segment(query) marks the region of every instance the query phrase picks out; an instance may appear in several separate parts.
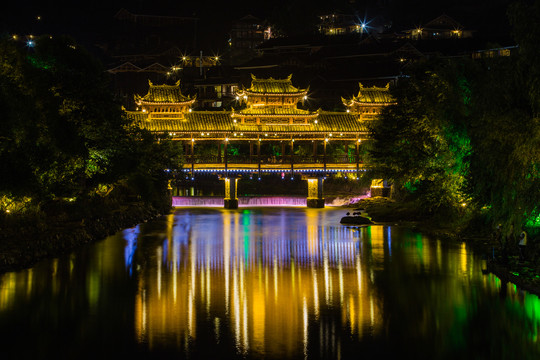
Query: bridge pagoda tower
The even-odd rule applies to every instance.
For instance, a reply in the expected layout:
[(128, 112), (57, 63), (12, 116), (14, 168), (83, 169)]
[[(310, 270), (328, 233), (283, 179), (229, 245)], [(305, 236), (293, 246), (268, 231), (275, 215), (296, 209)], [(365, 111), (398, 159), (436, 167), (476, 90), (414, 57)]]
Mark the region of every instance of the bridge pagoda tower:
[[(351, 99), (342, 99), (343, 104), (347, 107), (347, 112), (354, 114), (361, 121), (375, 120), (380, 114), (384, 107), (396, 104), (395, 100), (391, 95), (389, 91), (389, 83), (384, 87), (364, 87), (362, 83), (358, 83), (360, 88), (358, 94)], [(386, 182), (382, 179), (374, 179), (371, 188), (371, 192), (372, 196), (388, 196), (390, 192), (390, 188), (386, 186)], [(356, 150), (356, 155), (358, 158), (358, 147), (359, 143), (357, 143)], [(357, 174), (358, 172), (358, 163), (357, 161)]]
[(180, 81), (178, 81), (173, 85), (155, 85), (149, 79), (149, 89), (146, 95), (143, 96), (135, 95), (135, 102), (142, 112), (147, 114), (146, 120), (148, 121), (164, 119), (181, 119), (185, 118), (185, 114), (189, 112), (191, 107), (195, 101), (195, 99), (188, 96), (184, 96), (181, 92), (180, 87)]
[(358, 120), (372, 120), (376, 119), (384, 107), (395, 104), (395, 100), (391, 95), (389, 91), (389, 83), (384, 87), (364, 87), (362, 83), (359, 83), (359, 90), (358, 95), (354, 96), (350, 99), (341, 98), (343, 103), (347, 108), (347, 112), (353, 113), (358, 115)]
[[(283, 79), (276, 79), (272, 78), (262, 79), (252, 75), (251, 87), (239, 90), (236, 95), (241, 104), (246, 104), (246, 108), (237, 112), (233, 111), (231, 115), (235, 124), (239, 126), (261, 130), (267, 128), (273, 128), (274, 132), (279, 131), (283, 137), (290, 136), (290, 176), (294, 178), (294, 145), (295, 137), (302, 138), (302, 132), (309, 132), (317, 122), (318, 113), (298, 108), (298, 104), (307, 100), (308, 89), (300, 89), (292, 85), (292, 74)], [(313, 186), (308, 179), (308, 207), (324, 207), (324, 200), (322, 193), (322, 187), (323, 177), (316, 181), (315, 191), (312, 190)], [(259, 159), (259, 177), (260, 175), (260, 157)]]

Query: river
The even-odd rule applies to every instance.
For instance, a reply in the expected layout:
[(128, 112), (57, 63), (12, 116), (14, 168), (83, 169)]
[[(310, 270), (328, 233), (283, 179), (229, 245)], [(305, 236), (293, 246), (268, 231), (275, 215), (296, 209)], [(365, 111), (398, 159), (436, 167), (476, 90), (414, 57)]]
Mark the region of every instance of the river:
[(41, 262), (31, 269), (0, 274), (0, 358), (5, 359), (47, 359), (116, 358), (127, 355), (132, 358), (313, 359), (387, 358), (446, 359), (532, 359), (540, 357), (540, 301), (537, 297), (482, 271), (486, 262), (464, 244), (441, 241), (403, 227), (380, 225), (352, 229), (338, 224), (344, 209), (266, 208), (242, 208), (234, 211), (212, 208), (180, 208), (170, 215), (123, 231), (62, 257)]

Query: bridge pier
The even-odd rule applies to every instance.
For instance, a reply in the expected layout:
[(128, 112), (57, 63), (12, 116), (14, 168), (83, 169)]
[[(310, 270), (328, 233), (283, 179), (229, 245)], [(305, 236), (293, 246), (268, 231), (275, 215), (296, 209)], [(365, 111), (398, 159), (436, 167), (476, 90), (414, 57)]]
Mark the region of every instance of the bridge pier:
[(316, 178), (307, 178), (308, 186), (307, 208), (324, 208), (325, 205), (323, 195), (323, 185), (324, 177), (318, 177)]
[(226, 209), (238, 209), (237, 183), (239, 179), (238, 177), (224, 177), (225, 188), (224, 207)]

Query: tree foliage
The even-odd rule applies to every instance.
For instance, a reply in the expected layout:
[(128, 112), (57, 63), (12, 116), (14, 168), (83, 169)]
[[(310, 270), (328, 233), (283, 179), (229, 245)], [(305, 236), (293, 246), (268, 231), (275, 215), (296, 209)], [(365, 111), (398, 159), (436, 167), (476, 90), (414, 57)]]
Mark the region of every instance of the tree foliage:
[(540, 226), (530, 219), (539, 219), (540, 187), (540, 69), (537, 39), (540, 32), (540, 0), (533, 4), (517, 3), (508, 12), (520, 50), (511, 56), (477, 60), (465, 59), (432, 60), (419, 63), (408, 69), (407, 75), (391, 90), (398, 104), (387, 108), (373, 127), (373, 147), (370, 154), (376, 171), (382, 176), (393, 180), (397, 192), (414, 197), (429, 211), (453, 210), (459, 214), (460, 205), (473, 203), (487, 215), (492, 224), (502, 224), (506, 233), (517, 232), (524, 224)]
[(402, 195), (416, 197), (428, 212), (449, 210), (462, 204), (467, 197), (465, 190), (468, 167), (467, 159), (470, 152), (470, 142), (464, 128), (468, 116), (469, 88), (461, 77), (461, 70), (449, 62), (437, 60), (419, 64), (410, 69), (410, 75), (402, 80), (391, 90), (398, 103), (385, 109), (372, 129), (373, 142), (370, 156), (376, 172), (393, 181), (395, 190)]
[(59, 198), (70, 198), (91, 196), (106, 184), (113, 184), (122, 180), (134, 183), (134, 178), (143, 179), (146, 183), (144, 189), (163, 188), (167, 184), (164, 169), (177, 167), (181, 160), (179, 147), (164, 138), (159, 143), (155, 136), (141, 130), (126, 117), (110, 92), (108, 79), (99, 62), (68, 37), (42, 38), (36, 39), (34, 47), (25, 47), (6, 39), (0, 41), (0, 154), (1, 171), (3, 175), (0, 179), (0, 195), (12, 198), (30, 197), (38, 202)]

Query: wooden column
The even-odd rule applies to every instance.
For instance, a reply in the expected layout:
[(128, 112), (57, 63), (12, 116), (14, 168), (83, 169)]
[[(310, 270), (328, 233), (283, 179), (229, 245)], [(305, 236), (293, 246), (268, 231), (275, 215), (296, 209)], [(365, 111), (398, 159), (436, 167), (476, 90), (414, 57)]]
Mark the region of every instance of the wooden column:
[(190, 158), (191, 156), (191, 174), (193, 178), (194, 176), (194, 163), (195, 159), (194, 152), (194, 138), (192, 138), (191, 141)]
[(291, 179), (295, 178), (294, 177), (294, 139), (291, 139), (290, 144), (290, 155), (291, 173)]
[(261, 179), (261, 139), (259, 138), (257, 142), (257, 152), (258, 170), (258, 179)]
[(356, 170), (356, 174), (357, 180), (359, 177), (359, 151), (360, 139), (357, 139), (355, 147), (355, 154)]
[(326, 137), (323, 144), (323, 172), (325, 177), (326, 175), (327, 162), (327, 158), (326, 149), (328, 140)]
[(226, 176), (228, 176), (228, 166), (227, 161), (228, 163), (227, 148), (228, 140), (227, 137), (224, 141), (224, 156), (223, 154), (224, 159), (225, 175)]
[(252, 163), (253, 151), (253, 143), (250, 139), (249, 142), (249, 161), (250, 165)]

